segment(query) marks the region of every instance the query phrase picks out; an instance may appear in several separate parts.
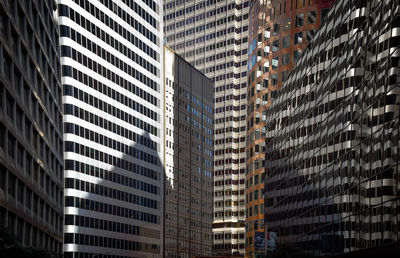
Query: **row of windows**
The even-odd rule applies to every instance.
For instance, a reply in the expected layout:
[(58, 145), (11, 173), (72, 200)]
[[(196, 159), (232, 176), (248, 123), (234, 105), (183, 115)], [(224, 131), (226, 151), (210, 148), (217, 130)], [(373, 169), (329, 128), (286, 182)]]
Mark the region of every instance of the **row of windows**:
[(237, 138), (227, 137), (222, 138), (224, 139), (215, 140), (215, 145), (221, 144), (235, 142), (233, 143), (246, 142), (246, 137)]
[[(91, 103), (86, 100), (85, 104), (91, 104), (93, 107), (102, 109), (104, 112), (108, 113), (113, 116), (121, 119), (126, 122), (128, 122), (133, 125), (140, 128), (145, 131), (156, 136), (159, 134), (159, 130), (154, 126), (135, 117), (131, 115), (126, 112), (119, 109), (114, 106), (110, 105), (103, 101), (99, 100), (98, 99), (98, 103)], [(95, 80), (91, 83), (92, 78), (74, 68), (70, 66), (65, 66), (64, 64), (63, 69), (63, 76), (69, 76), (81, 82), (86, 85), (90, 84), (91, 85), (97, 86), (97, 81)], [(112, 89), (107, 87), (103, 84), (99, 84), (99, 91), (103, 85), (103, 90)], [(133, 107), (133, 100), (126, 98)], [(108, 90), (109, 94), (116, 91)], [(86, 120), (87, 117), (82, 116), (81, 118)], [(98, 119), (98, 115), (94, 115), (97, 119)], [(86, 112), (82, 108), (82, 112)], [(93, 98), (94, 101), (94, 96), (89, 96)], [(68, 93), (73, 94), (72, 91)], [(115, 100), (115, 94), (113, 98)], [(89, 97), (89, 101), (92, 99)], [(75, 90), (74, 93), (75, 96)], [(80, 97), (78, 93), (79, 98)]]
[[(206, 24), (200, 25), (191, 29), (187, 29), (179, 32), (174, 31), (176, 33), (167, 37), (167, 41), (169, 41), (181, 38), (190, 35), (201, 32), (201, 31), (210, 29), (214, 27), (219, 26), (228, 22), (228, 23), (235, 20), (235, 21), (239, 22), (242, 18), (235, 15), (230, 15), (232, 16), (222, 18), (216, 21), (213, 21)], [(168, 29), (177, 29), (182, 26), (186, 24), (190, 23), (191, 19), (187, 19), (185, 23), (185, 20), (184, 20), (175, 24), (172, 24), (166, 27)]]
[[(84, 234), (70, 233), (64, 233), (64, 243), (67, 244), (85, 245), (90, 246), (96, 246), (104, 248), (110, 248), (124, 250), (139, 251), (143, 251), (145, 244), (139, 242), (113, 238), (108, 237), (88, 235)], [(153, 252), (160, 248), (157, 245), (152, 245)], [(92, 257), (94, 256), (89, 256)]]
[[(155, 18), (133, 0), (122, 0), (122, 2), (123, 2), (138, 14), (145, 20), (155, 28), (156, 28), (157, 22)], [(150, 0), (143, 0), (141, 1), (145, 3), (155, 12), (156, 12), (156, 4), (154, 1)], [(107, 0), (101, 0), (101, 2), (111, 10), (111, 1)], [(118, 12), (118, 16), (121, 17), (121, 12), (119, 7)], [(125, 16), (125, 14), (122, 15)], [(115, 13), (115, 8), (114, 11)]]
[(234, 110), (234, 111), (245, 110), (246, 108), (246, 104), (243, 104), (245, 105), (237, 106), (231, 105), (218, 108), (217, 107), (215, 113), (220, 113), (222, 112)]
[(231, 99), (236, 100), (244, 99), (246, 98), (246, 94), (245, 93), (240, 95), (231, 94), (226, 96), (216, 97), (215, 99), (215, 103), (222, 102), (226, 101), (225, 100), (229, 101), (227, 100), (233, 100)]
[[(103, 144), (103, 142), (107, 142), (107, 140), (100, 139), (98, 138), (103, 137), (103, 136), (99, 134), (100, 133), (90, 131), (86, 128), (80, 126), (76, 124), (68, 123), (64, 123), (64, 133), (70, 133), (75, 134), (84, 138), (89, 139), (93, 141), (100, 142)], [(121, 132), (117, 133), (125, 138), (126, 138), (136, 142), (136, 143), (154, 150), (155, 150), (156, 152), (157, 148), (156, 142), (153, 141), (145, 136), (140, 135), (127, 129), (123, 127), (121, 127)], [(104, 136), (106, 139), (107, 137)]]
[(195, 45), (195, 43), (200, 43), (206, 41), (212, 40), (212, 39), (232, 33), (240, 34), (241, 32), (245, 32), (249, 29), (247, 25), (242, 28), (238, 28), (232, 27), (208, 34), (203, 36), (199, 36), (194, 39), (185, 41), (177, 44), (175, 45), (175, 49), (179, 50), (179, 49), (190, 46)]
[[(130, 171), (137, 174), (157, 180), (158, 176), (158, 172), (154, 171), (150, 169), (131, 162), (126, 160), (127, 159), (118, 158), (107, 153), (102, 152), (96, 149), (91, 148), (74, 142), (66, 141), (65, 144), (65, 152), (74, 152), (87, 157), (103, 162), (107, 163), (116, 167)], [(138, 159), (146, 161), (147, 156), (142, 155), (144, 156), (138, 157)]]
[[(214, 176), (221, 176), (225, 174), (226, 175), (232, 175), (232, 174), (234, 175), (243, 174), (245, 173), (245, 169), (226, 169), (224, 170), (217, 170), (214, 172)], [(235, 193), (232, 193), (232, 195), (235, 195)]]
[(93, 211), (112, 215), (117, 216), (138, 220), (155, 224), (159, 224), (159, 216), (140, 211), (133, 209), (129, 209), (125, 207), (122, 207), (111, 204), (96, 201), (77, 197), (69, 196), (65, 196), (65, 207), (75, 207), (81, 209), (85, 209)]
[[(245, 158), (236, 159), (228, 158), (227, 159), (217, 160), (214, 162), (215, 166), (218, 166), (226, 164), (240, 164), (245, 163)], [(244, 184), (244, 181), (243, 182)]]
[[(218, 8), (206, 12), (206, 18), (211, 17), (215, 15), (220, 14), (229, 10), (233, 9), (240, 10), (249, 6), (249, 2), (244, 2), (246, 3), (240, 4), (232, 3), (228, 5), (222, 6)], [(194, 6), (190, 6), (192, 7), (187, 7), (186, 9), (182, 9), (173, 13), (167, 14), (169, 15), (164, 15), (164, 21), (166, 21), (184, 15), (193, 11), (194, 11)], [(207, 4), (207, 6), (210, 6), (211, 2), (210, 4)]]
[(71, 178), (65, 178), (65, 188), (69, 188), (87, 192), (88, 193), (94, 194), (118, 200), (125, 202), (150, 208), (157, 209), (158, 205), (157, 201), (151, 199), (126, 192), (101, 185), (92, 183), (77, 179)]
[(83, 216), (77, 215), (65, 215), (65, 225), (72, 225), (102, 230), (122, 233), (132, 235), (140, 235), (140, 227), (129, 224), (112, 221), (90, 217)]
[[(143, 4), (144, 3), (151, 8), (154, 12), (158, 13), (157, 10), (157, 3), (155, 1), (151, 0), (142, 0)], [(128, 2), (126, 1), (129, 1), (129, 4), (126, 5), (131, 6), (132, 6), (131, 1), (135, 1), (133, 0), (122, 0), (123, 1), (126, 3)]]
[(226, 180), (219, 180), (214, 182), (215, 187), (216, 186), (231, 185), (236, 185), (241, 184), (239, 185), (244, 185), (245, 181), (245, 179), (236, 180), (228, 179)]
[(105, 180), (133, 188), (150, 193), (157, 195), (160, 193), (159, 188), (157, 186), (135, 179), (110, 171), (91, 165), (82, 162), (71, 160), (65, 160), (65, 170), (71, 170), (85, 174)]
[(229, 84), (225, 84), (221, 86), (217, 87), (214, 88), (214, 92), (218, 92), (227, 90), (232, 89), (238, 90), (239, 89), (247, 87), (247, 85), (245, 81), (244, 83), (240, 84), (235, 84), (231, 83)]
[[(116, 32), (122, 37), (130, 42), (152, 58), (157, 61), (157, 52), (150, 47), (141, 40), (132, 34), (122, 26), (106, 15), (100, 10), (97, 14), (101, 13), (102, 15), (95, 16), (94, 9), (90, 9), (92, 15), (101, 21), (115, 32)], [(77, 12), (67, 6), (61, 4), (58, 5), (59, 13), (59, 17), (64, 16), (68, 17), (75, 22), (92, 34), (96, 35), (109, 45), (111, 45), (110, 43), (111, 37), (105, 31), (101, 29), (84, 17)]]

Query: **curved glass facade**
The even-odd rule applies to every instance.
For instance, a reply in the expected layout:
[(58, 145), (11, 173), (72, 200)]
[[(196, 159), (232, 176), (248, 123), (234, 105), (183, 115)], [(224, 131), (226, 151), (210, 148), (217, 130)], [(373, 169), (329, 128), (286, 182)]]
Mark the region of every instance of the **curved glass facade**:
[(248, 75), (247, 114), (247, 139), (246, 152), (247, 156), (246, 193), (246, 236), (247, 246), (246, 250), (249, 254), (261, 252), (265, 246), (259, 240), (263, 238), (264, 226), (264, 196), (265, 162), (266, 126), (267, 128), (266, 118), (269, 108), (282, 84), (286, 81), (291, 71), (307, 45), (311, 41), (321, 22), (324, 18), (333, 2), (332, 0), (326, 1), (289, 1), (285, 0), (271, 1), (262, 0), (260, 1), (252, 1), (250, 6)]
[(328, 255), (387, 245), (399, 240), (399, 127), (400, 85), (399, 58), (400, 34), (399, 1), (340, 1), (336, 2), (327, 15), (325, 22), (320, 28), (296, 65), (269, 108), (266, 117), (266, 162), (265, 199), (266, 205), (265, 218), (268, 231), (277, 233), (277, 243), (291, 242), (302, 245), (303, 249), (313, 252), (317, 255)]

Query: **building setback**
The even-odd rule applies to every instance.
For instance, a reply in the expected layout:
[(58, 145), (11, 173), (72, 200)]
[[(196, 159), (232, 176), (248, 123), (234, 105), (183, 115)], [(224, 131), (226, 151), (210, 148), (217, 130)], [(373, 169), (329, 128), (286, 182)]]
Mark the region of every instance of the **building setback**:
[(54, 19), (54, 14), (57, 7), (53, 1), (14, 1), (0, 1), (0, 228), (8, 230), (22, 246), (27, 247), (44, 248), (53, 253), (62, 253), (63, 209), (63, 168), (62, 151), (63, 145), (61, 92), (58, 37), (59, 31)]
[(163, 98), (164, 90), (161, 78), (163, 73), (161, 54), (163, 50), (161, 39), (162, 34), (160, 1), (106, 0), (95, 1), (59, 0), (60, 34), (64, 114), (65, 166), (65, 212), (64, 245), (65, 257), (161, 257), (163, 253), (163, 154)]
[(326, 255), (382, 246), (398, 242), (399, 229), (399, 146), (400, 74), (399, 69), (400, 1), (354, 1), (338, 0), (330, 10), (325, 21), (299, 60), (269, 108), (267, 114), (265, 203), (266, 207), (265, 219), (267, 231), (277, 233), (277, 244), (288, 242), (300, 244), (305, 249), (319, 255)]
[(261, 241), (264, 237), (264, 205), (265, 155), (266, 119), (266, 114), (279, 89), (285, 81), (307, 45), (311, 40), (334, 1), (333, 0), (321, 1), (314, 0), (310, 1), (266, 0), (251, 1), (250, 8), (249, 33), (248, 84), (247, 105), (247, 143), (246, 147), (247, 155), (246, 192), (246, 253), (263, 252), (264, 246)]
[(213, 188), (213, 132), (214, 102), (213, 89), (214, 83), (166, 46), (164, 48), (165, 116), (165, 171), (166, 175), (165, 184), (165, 247), (164, 256), (169, 257), (182, 257), (207, 256), (212, 254)]
[(214, 81), (215, 100), (214, 129), (215, 136), (214, 141), (214, 221), (213, 225), (214, 253), (219, 254), (244, 253), (245, 249), (245, 146), (246, 115), (247, 47), (249, 1), (236, 0), (220, 1), (213, 0), (195, 1), (169, 0), (164, 2), (164, 27), (166, 44), (191, 64)]

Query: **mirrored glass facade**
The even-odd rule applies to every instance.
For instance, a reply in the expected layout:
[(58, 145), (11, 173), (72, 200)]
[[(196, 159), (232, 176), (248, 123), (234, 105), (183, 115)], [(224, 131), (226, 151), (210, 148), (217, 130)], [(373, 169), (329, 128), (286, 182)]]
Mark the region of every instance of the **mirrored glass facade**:
[(246, 252), (250, 254), (263, 252), (264, 246), (261, 241), (264, 234), (264, 202), (265, 190), (264, 186), (265, 174), (265, 154), (266, 126), (266, 116), (270, 106), (282, 84), (287, 80), (289, 75), (311, 38), (306, 39), (305, 35), (308, 31), (317, 29), (321, 22), (323, 12), (331, 6), (334, 1), (311, 1), (263, 0), (261, 1), (251, 1), (250, 8), (249, 30), (248, 89), (246, 155), (247, 153), (246, 192)]
[(386, 245), (397, 242), (399, 238), (399, 179), (400, 173), (399, 158), (400, 62), (400, 1), (347, 1), (341, 0), (336, 2), (326, 15), (326, 19), (301, 57), (269, 108), (267, 114), (266, 150), (265, 211), (266, 230), (277, 233), (277, 243), (298, 243), (305, 249), (319, 255), (335, 254)]

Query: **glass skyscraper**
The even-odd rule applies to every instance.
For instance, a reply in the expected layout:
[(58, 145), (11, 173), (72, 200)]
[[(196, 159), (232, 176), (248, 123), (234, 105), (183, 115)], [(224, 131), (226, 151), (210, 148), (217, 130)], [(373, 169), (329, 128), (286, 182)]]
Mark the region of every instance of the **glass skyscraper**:
[(162, 71), (162, 14), (161, 1), (145, 0), (140, 1), (126, 0), (119, 1), (107, 0), (94, 1), (80, 0), (58, 0), (59, 13), (64, 115), (65, 203), (64, 251), (66, 257), (161, 257), (163, 250), (163, 151), (163, 84), (161, 80)]
[(263, 252), (264, 248), (262, 241), (264, 237), (264, 198), (265, 160), (269, 158), (265, 154), (267, 124), (266, 119), (271, 104), (280, 88), (287, 79), (291, 71), (309, 42), (310, 42), (334, 1), (330, 0), (321, 1), (315, 0), (300, 1), (276, 0), (263, 0), (259, 1), (251, 1), (250, 6), (249, 35), (248, 83), (247, 106), (247, 143), (246, 147), (247, 155), (246, 190), (246, 252), (250, 254)]
[(215, 112), (214, 117), (214, 219), (213, 227), (214, 249), (215, 254), (232, 253), (244, 253), (245, 247), (245, 165), (246, 117), (247, 69), (248, 21), (249, 1), (235, 0), (222, 1), (216, 0), (195, 1), (167, 0), (164, 4), (164, 36), (166, 44), (207, 76), (214, 81)]
[(304, 52), (269, 108), (267, 114), (266, 150), (265, 211), (266, 230), (277, 233), (277, 243), (295, 243), (318, 256), (339, 254), (377, 247), (383, 251), (392, 244), (398, 246), (399, 236), (399, 182), (400, 176), (399, 151), (400, 74), (399, 70), (400, 42), (400, 1), (357, 1), (337, 0), (330, 10), (325, 20)]

